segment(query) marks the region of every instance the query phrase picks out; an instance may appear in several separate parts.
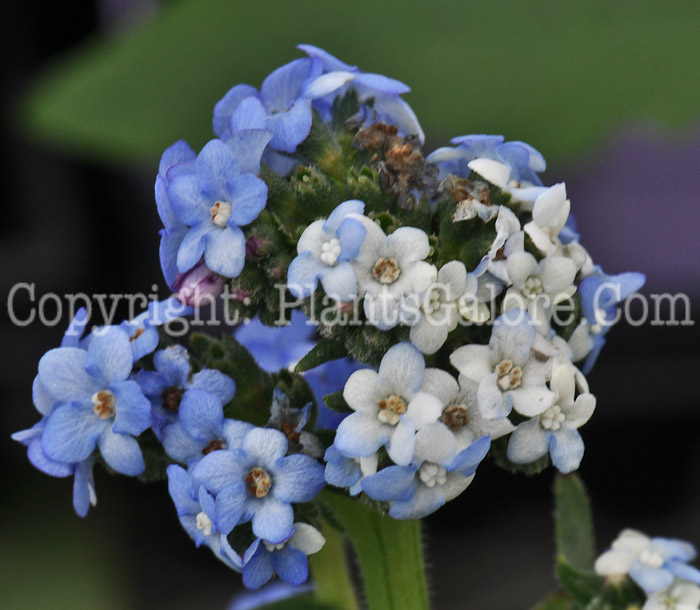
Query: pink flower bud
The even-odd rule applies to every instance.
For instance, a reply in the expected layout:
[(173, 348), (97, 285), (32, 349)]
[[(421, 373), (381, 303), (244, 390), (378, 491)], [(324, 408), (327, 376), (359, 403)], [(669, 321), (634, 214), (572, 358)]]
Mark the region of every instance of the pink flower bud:
[(173, 286), (174, 290), (177, 291), (177, 299), (184, 305), (199, 308), (206, 305), (214, 304), (217, 298), (221, 295), (226, 279), (212, 271), (202, 261), (194, 267), (183, 274), (178, 274)]

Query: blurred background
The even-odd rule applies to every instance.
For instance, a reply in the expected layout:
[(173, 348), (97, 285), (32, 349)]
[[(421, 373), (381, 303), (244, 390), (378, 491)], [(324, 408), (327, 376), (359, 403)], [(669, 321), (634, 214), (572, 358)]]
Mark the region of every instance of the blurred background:
[[(98, 505), (83, 522), (72, 513), (70, 480), (49, 478), (30, 467), (22, 446), (9, 440), (10, 433), (31, 426), (38, 418), (31, 404), (31, 384), (40, 355), (59, 344), (68, 315), (55, 327), (11, 325), (6, 300), (16, 282), (36, 283), (36, 300), (46, 293), (150, 293), (154, 284), (166, 295), (157, 257), (159, 223), (153, 199), (153, 182), (162, 150), (182, 137), (198, 150), (210, 137), (212, 107), (232, 85), (245, 82), (257, 86), (271, 70), (299, 56), (296, 43), (316, 44), (349, 63), (402, 80), (414, 89), (407, 97), (427, 135), (426, 152), (466, 133), (498, 133), (533, 144), (549, 161), (545, 184), (565, 180), (585, 245), (607, 272), (642, 271), (649, 280), (642, 293), (687, 293), (692, 308), (678, 320), (700, 320), (700, 11), (696, 2), (454, 1), (413, 2), (356, 0), (352, 3), (215, 0), (77, 0), (72, 3), (4, 1), (0, 9), (3, 220), (0, 224), (0, 280), (5, 302), (0, 332), (1, 448), (4, 480), (0, 518), (0, 607), (11, 609), (149, 609), (224, 608), (240, 587), (240, 577), (191, 543), (179, 525), (164, 484), (143, 485), (133, 480), (96, 473)], [(580, 472), (592, 495), (601, 552), (623, 526), (700, 543), (700, 331), (697, 324), (621, 326), (615, 328), (589, 380), (599, 408), (582, 433), (588, 449)], [(486, 462), (465, 494), (425, 522), (435, 610), (527, 610), (555, 587), (550, 469), (533, 478), (511, 475)], [(15, 315), (25, 320), (32, 306), (25, 291), (13, 300)]]

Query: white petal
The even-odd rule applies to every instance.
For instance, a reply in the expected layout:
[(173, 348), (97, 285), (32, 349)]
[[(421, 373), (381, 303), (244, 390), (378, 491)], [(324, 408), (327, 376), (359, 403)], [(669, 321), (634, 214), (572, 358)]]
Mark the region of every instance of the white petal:
[(522, 464), (530, 463), (538, 459), (547, 454), (549, 445), (547, 433), (542, 428), (539, 423), (539, 419), (535, 418), (522, 423), (515, 430), (509, 440), (507, 452), (508, 459), (515, 463)]
[(486, 345), (469, 345), (459, 348), (451, 354), (450, 359), (451, 364), (464, 376), (476, 382), (480, 382), (485, 377), (489, 375), (493, 372), (494, 360), (494, 355), (490, 347)]
[(361, 369), (351, 374), (346, 383), (343, 393), (343, 397), (350, 407), (357, 411), (365, 411), (369, 413), (375, 413), (378, 409), (378, 403), (381, 398), (378, 391), (378, 373), (370, 369)]
[(316, 528), (306, 523), (294, 523), (295, 532), (292, 536), (289, 541), (290, 546), (302, 551), (307, 556), (315, 553), (321, 550), (325, 543), (325, 538)]
[(429, 368), (425, 370), (421, 387), (421, 391), (427, 392), (437, 397), (442, 402), (443, 406), (449, 404), (452, 400), (456, 398), (459, 391), (459, 385), (452, 375), (440, 369), (434, 368)]
[(482, 158), (478, 158), (468, 162), (468, 167), (475, 172), (488, 181), (502, 189), (507, 190), (507, 184), (509, 180), (511, 171), (509, 166), (500, 162), (490, 159)]
[(439, 398), (426, 392), (418, 392), (408, 405), (406, 415), (414, 424), (416, 429), (419, 430), (426, 425), (436, 422), (442, 413), (443, 405)]
[(427, 461), (445, 466), (452, 462), (456, 453), (456, 444), (454, 436), (450, 430), (442, 423), (437, 422), (428, 425), (417, 432), (415, 440), (414, 455), (416, 461)]

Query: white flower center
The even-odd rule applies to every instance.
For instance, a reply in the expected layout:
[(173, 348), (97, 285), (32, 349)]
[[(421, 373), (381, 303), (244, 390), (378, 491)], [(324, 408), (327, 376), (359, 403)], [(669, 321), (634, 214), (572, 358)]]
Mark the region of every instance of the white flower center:
[(382, 284), (390, 284), (396, 281), (400, 277), (401, 271), (397, 261), (395, 259), (383, 257), (376, 261), (372, 271), (374, 278)]
[(407, 410), (407, 406), (404, 400), (398, 396), (393, 394), (379, 401), (378, 407), (379, 407), (378, 418), (381, 422), (393, 425), (397, 425), (400, 419), (399, 416), (405, 414)]
[(116, 403), (116, 399), (113, 393), (109, 390), (101, 390), (92, 395), (91, 400), (93, 404), (93, 410), (97, 416), (103, 419), (107, 419), (113, 417), (115, 413)]
[(246, 486), (249, 494), (258, 498), (262, 498), (266, 496), (272, 485), (272, 481), (267, 471), (259, 467), (257, 467), (250, 470), (245, 479)]
[(438, 311), (441, 307), (443, 302), (443, 298), (445, 295), (444, 291), (434, 286), (429, 290), (428, 298), (424, 302), (423, 306), (426, 312), (430, 314)]
[(281, 550), (285, 545), (285, 542), (275, 544), (264, 541), (263, 540), (263, 544), (268, 552), (272, 552)]
[(542, 282), (540, 278), (533, 276), (531, 276), (526, 279), (525, 284), (523, 291), (524, 296), (530, 299), (534, 299), (538, 296), (542, 294), (544, 291)]
[(232, 204), (227, 202), (217, 201), (210, 209), (211, 219), (214, 224), (222, 228), (227, 226), (227, 222), (231, 214)]
[(322, 244), (320, 258), (323, 263), (328, 266), (336, 266), (338, 258), (341, 252), (341, 248), (339, 240), (336, 238), (332, 238), (331, 240), (327, 241)]
[(196, 515), (196, 523), (197, 529), (203, 531), (206, 536), (210, 535), (212, 531), (213, 524), (211, 520), (203, 510)]
[(657, 569), (662, 567), (665, 561), (663, 557), (657, 552), (655, 552), (649, 549), (645, 549), (640, 555), (639, 560), (645, 565), (651, 568)]
[(436, 485), (443, 485), (446, 483), (447, 475), (446, 469), (440, 465), (430, 462), (425, 462), (420, 466), (418, 473), (421, 482), (428, 487), (433, 487)]
[(522, 369), (509, 360), (504, 360), (497, 364), (494, 370), (497, 374), (498, 378), (497, 382), (500, 389), (505, 392), (506, 391), (512, 390), (520, 386), (522, 379)]
[(554, 405), (540, 415), (540, 425), (547, 430), (556, 431), (560, 429), (562, 424), (566, 418), (559, 405)]

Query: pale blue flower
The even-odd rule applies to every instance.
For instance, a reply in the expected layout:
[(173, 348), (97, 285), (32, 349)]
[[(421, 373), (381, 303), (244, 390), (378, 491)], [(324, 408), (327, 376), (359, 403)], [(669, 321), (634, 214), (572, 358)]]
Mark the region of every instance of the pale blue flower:
[(300, 238), (297, 245), (298, 256), (291, 262), (288, 272), (288, 287), (291, 293), (298, 298), (308, 297), (315, 291), (319, 278), (326, 294), (336, 301), (351, 301), (357, 294), (357, 282), (353, 266), (349, 263), (357, 256), (364, 241), (367, 231), (361, 222), (351, 215), (361, 215), (364, 210), (364, 203), (357, 200), (349, 200), (338, 205), (326, 220), (317, 220), (306, 228)]

